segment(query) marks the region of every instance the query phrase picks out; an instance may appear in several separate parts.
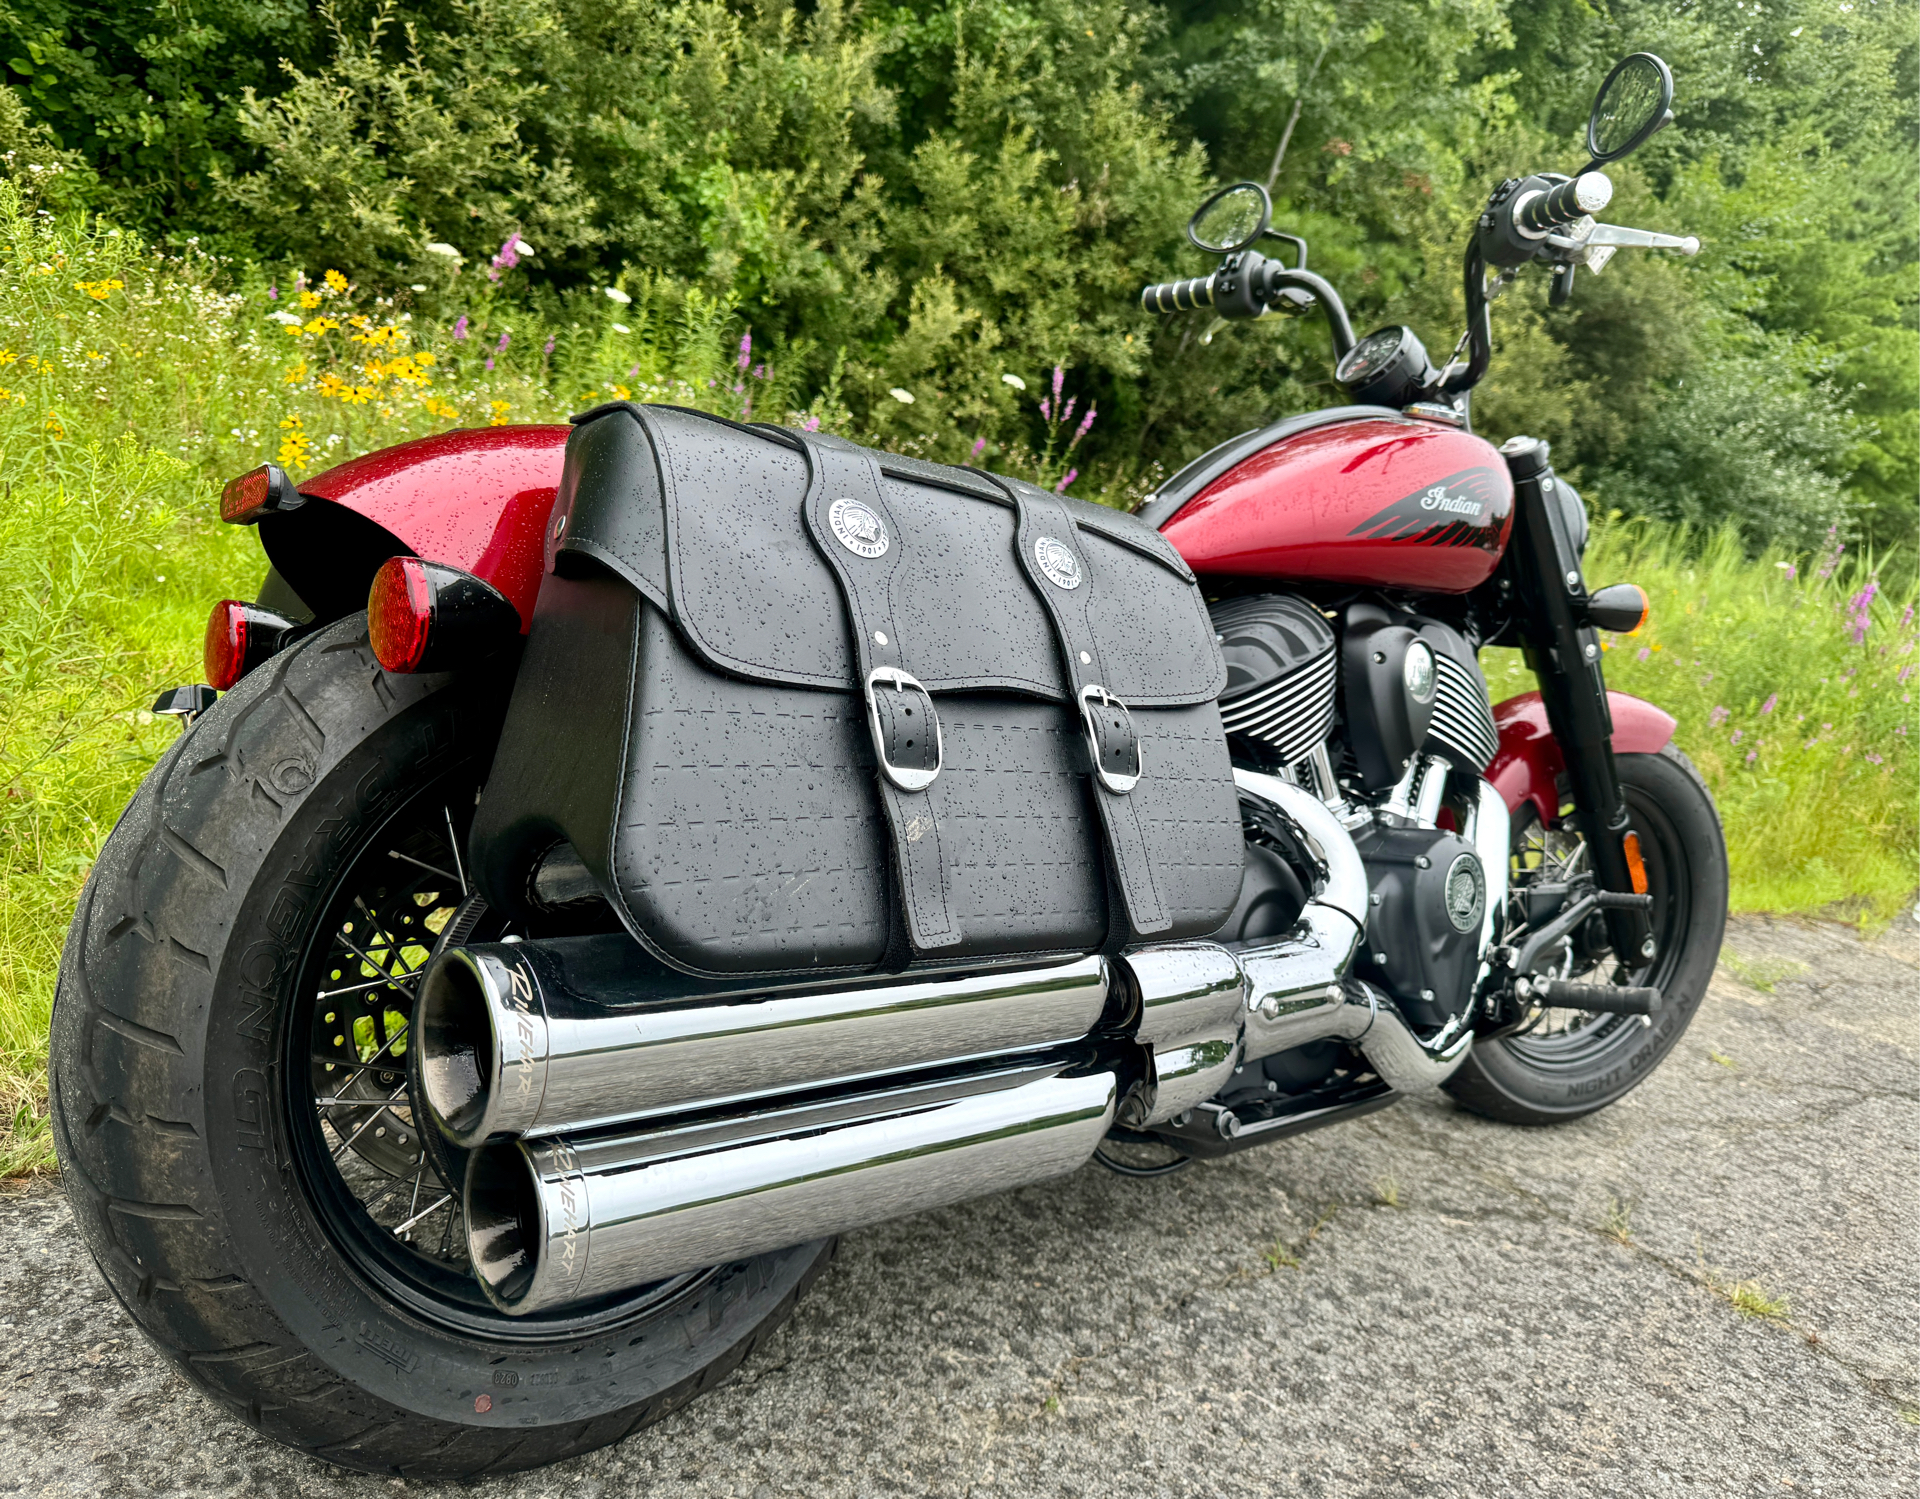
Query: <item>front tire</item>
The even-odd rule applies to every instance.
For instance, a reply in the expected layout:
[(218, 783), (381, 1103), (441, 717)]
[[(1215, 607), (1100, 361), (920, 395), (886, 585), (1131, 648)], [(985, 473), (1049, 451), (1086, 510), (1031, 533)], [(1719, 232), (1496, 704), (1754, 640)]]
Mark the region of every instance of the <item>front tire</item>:
[(150, 774), (104, 847), (69, 934), (53, 1014), (50, 1066), (54, 1138), (79, 1229), (103, 1274), (136, 1323), (190, 1381), (265, 1434), (341, 1465), (380, 1473), (466, 1476), (534, 1467), (614, 1442), (724, 1377), (789, 1311), (832, 1252), (823, 1241), (720, 1267), (547, 1319), (503, 1317), (477, 1292), (440, 1222), (406, 1220), (445, 1190), (422, 1148), (403, 1065), (406, 982), (465, 881), (459, 845), (498, 730), (501, 702), (475, 683), (381, 672), (357, 615), (325, 629), (254, 672), (186, 732)]
[[(1481, 1041), (1445, 1086), (1464, 1107), (1493, 1119), (1522, 1124), (1551, 1124), (1578, 1118), (1614, 1103), (1649, 1075), (1684, 1034), (1704, 996), (1721, 948), (1727, 914), (1729, 870), (1721, 824), (1709, 792), (1693, 765), (1677, 747), (1669, 745), (1655, 754), (1622, 754), (1615, 759), (1632, 829), (1639, 834), (1654, 904), (1651, 914), (1658, 951), (1653, 963), (1620, 981), (1660, 988), (1663, 1002), (1650, 1027), (1634, 1016), (1577, 1016), (1563, 1029), (1543, 1017), (1526, 1030)], [(1558, 819), (1550, 829), (1516, 817), (1513, 841), (1517, 865), (1544, 836), (1577, 847), (1574, 819)]]

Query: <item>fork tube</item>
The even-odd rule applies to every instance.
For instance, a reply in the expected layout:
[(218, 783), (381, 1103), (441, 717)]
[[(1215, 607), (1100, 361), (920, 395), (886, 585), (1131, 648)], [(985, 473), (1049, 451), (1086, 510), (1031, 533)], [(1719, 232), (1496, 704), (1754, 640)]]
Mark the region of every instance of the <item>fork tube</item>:
[[(1516, 437), (1502, 448), (1515, 483), (1515, 533), (1512, 553), (1526, 658), (1537, 679), (1550, 726), (1564, 756), (1575, 809), (1601, 889), (1631, 894), (1633, 886), (1623, 841), (1629, 821), (1611, 747), (1612, 726), (1597, 633), (1586, 621), (1587, 592), (1577, 551), (1566, 525), (1544, 441)], [(1622, 965), (1632, 973), (1656, 954), (1647, 913), (1638, 909), (1607, 909), (1603, 914), (1610, 942)]]

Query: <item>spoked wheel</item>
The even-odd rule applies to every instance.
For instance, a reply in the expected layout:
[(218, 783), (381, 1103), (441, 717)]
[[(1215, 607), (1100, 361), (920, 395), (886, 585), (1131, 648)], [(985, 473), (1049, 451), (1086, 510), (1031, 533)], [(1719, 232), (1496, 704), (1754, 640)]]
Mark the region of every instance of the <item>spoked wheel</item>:
[[(1648, 1075), (1688, 1026), (1704, 994), (1719, 953), (1727, 910), (1728, 865), (1719, 821), (1708, 792), (1684, 754), (1670, 745), (1655, 755), (1620, 755), (1616, 761), (1632, 828), (1639, 836), (1652, 904), (1650, 919), (1657, 950), (1651, 961), (1629, 970), (1617, 965), (1598, 916), (1581, 928), (1554, 959), (1553, 978), (1656, 987), (1662, 992), (1661, 1012), (1650, 1018), (1558, 1010), (1536, 1010), (1518, 1031), (1480, 1043), (1446, 1086), (1466, 1106), (1491, 1117), (1522, 1123), (1550, 1123), (1585, 1115), (1618, 1099)], [(1532, 812), (1515, 818), (1510, 873), (1515, 892), (1536, 881), (1555, 880), (1585, 871), (1587, 850), (1574, 818), (1558, 818), (1544, 826)]]
[(635, 1287), (599, 1302), (514, 1318), (489, 1303), (468, 1269), (460, 1201), (465, 1165), (419, 1108), (408, 1029), (418, 977), (438, 944), (508, 935), (468, 884), (465, 837), (503, 706), (470, 683), (381, 673), (358, 616), (318, 632), (249, 676), (184, 734), (147, 780), (105, 846), (68, 939), (54, 1013), (50, 1070), (55, 1139), (82, 1236), (127, 1311), (188, 1379), (265, 1433), (343, 1465), (386, 1473), (466, 1475), (531, 1467), (610, 1443), (725, 1376), (788, 1311), (831, 1253), (826, 1240)]

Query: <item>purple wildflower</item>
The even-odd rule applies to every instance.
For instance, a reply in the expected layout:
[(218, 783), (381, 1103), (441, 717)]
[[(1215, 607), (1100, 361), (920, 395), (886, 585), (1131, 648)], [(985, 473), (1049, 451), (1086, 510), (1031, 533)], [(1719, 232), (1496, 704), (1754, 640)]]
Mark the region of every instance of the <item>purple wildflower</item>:
[(1786, 580), (1791, 581), (1797, 579), (1797, 566), (1792, 563), (1785, 563), (1783, 569)]
[(465, 341), (468, 337), (468, 319), (467, 315), (462, 315), (456, 322), (452, 331), (452, 336), (455, 341)]
[(1845, 543), (1837, 540), (1837, 525), (1830, 527), (1826, 537), (1832, 548), (1823, 558), (1821, 566), (1817, 574), (1818, 579), (1823, 582), (1830, 578), (1836, 569), (1845, 550)]
[(1060, 413), (1060, 419), (1063, 423), (1071, 420), (1077, 405), (1077, 396), (1067, 400)]
[(498, 353), (504, 353), (509, 346), (511, 337), (510, 331), (503, 331), (499, 338), (495, 352)]
[(631, 367), (627, 373), (629, 378), (638, 376), (640, 368), (637, 363)]
[(1097, 403), (1090, 402), (1089, 406), (1081, 421), (1074, 435), (1074, 440), (1076, 444), (1083, 439), (1093, 425), (1097, 415)]
[(554, 352), (556, 347), (556, 340), (555, 336), (550, 334), (543, 347), (543, 355), (550, 357)]
[(809, 432), (817, 432), (820, 428), (820, 422), (818, 416), (809, 416), (802, 422), (802, 430)]
[(1651, 654), (1651, 649), (1648, 647), (1641, 647), (1637, 653), (1637, 659), (1642, 662), (1649, 661)]
[(1903, 686), (1916, 669), (1916, 665), (1910, 663), (1897, 674), (1896, 683)]
[(1871, 622), (1871, 604), (1879, 590), (1877, 578), (1870, 578), (1866, 585), (1848, 601), (1848, 608), (1850, 617), (1848, 622), (1853, 635), (1853, 643), (1858, 645), (1863, 643)]
[[(491, 265), (495, 271), (512, 268), (518, 264), (519, 256), (518, 252), (519, 236), (517, 231), (509, 234), (497, 253), (491, 258)], [(498, 279), (497, 275), (490, 279)]]
[(1055, 486), (1055, 493), (1063, 493), (1067, 488), (1078, 476), (1077, 468), (1069, 468), (1066, 474)]
[(495, 360), (490, 354), (485, 360), (484, 365), (485, 370), (491, 372), (495, 366)]
[(1717, 726), (1725, 722), (1730, 716), (1730, 710), (1723, 706), (1717, 705), (1710, 710), (1710, 726)]
[(755, 366), (753, 372), (753, 378), (757, 380), (764, 380), (766, 377), (766, 365), (763, 363)]
[(752, 343), (751, 335), (750, 331), (742, 336), (739, 348), (738, 367), (743, 370), (749, 368)]
[(1062, 394), (1064, 381), (1064, 371), (1063, 367), (1056, 365), (1053, 370), (1052, 391), (1056, 403)]
[(265, 293), (270, 301), (278, 300), (278, 295), (277, 284), (270, 284)]
[(1884, 763), (1883, 758), (1869, 751), (1865, 757), (1870, 763), (1877, 765)]
[(1909, 603), (1902, 615), (1900, 626), (1903, 630), (1912, 624), (1915, 613), (1915, 607), (1914, 603)]
[(1757, 750), (1749, 750), (1745, 758), (1745, 762), (1749, 764), (1753, 763), (1757, 758)]
[(1730, 737), (1730, 742), (1734, 744), (1738, 744), (1744, 736), (1744, 729), (1735, 729)]
[(1769, 695), (1760, 707), (1759, 712), (1762, 716), (1768, 715), (1776, 708), (1778, 701), (1778, 694), (1776, 692)]
[(987, 445), (986, 441), (983, 437), (976, 439), (971, 448), (971, 456), (977, 459), (983, 454)]
[(1038, 408), (1044, 419), (1050, 421), (1052, 420), (1052, 409), (1050, 399), (1043, 397), (1039, 404)]

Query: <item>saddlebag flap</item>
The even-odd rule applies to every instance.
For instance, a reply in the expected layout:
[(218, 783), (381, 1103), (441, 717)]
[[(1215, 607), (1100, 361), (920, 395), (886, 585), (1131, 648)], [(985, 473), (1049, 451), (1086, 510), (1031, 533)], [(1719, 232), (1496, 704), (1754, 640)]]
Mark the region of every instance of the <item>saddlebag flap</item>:
[(1011, 480), (870, 451), (836, 438), (740, 424), (681, 409), (618, 404), (577, 417), (548, 534), (547, 570), (472, 840), (479, 886), (498, 907), (529, 916), (528, 872), (545, 848), (570, 841), (627, 929), (662, 962), (697, 976), (783, 977), (1103, 950), (1215, 931), (1235, 904), (1242, 862), (1238, 805), (1216, 705), (1225, 668), (1192, 573), (1159, 534), (1132, 518)]

